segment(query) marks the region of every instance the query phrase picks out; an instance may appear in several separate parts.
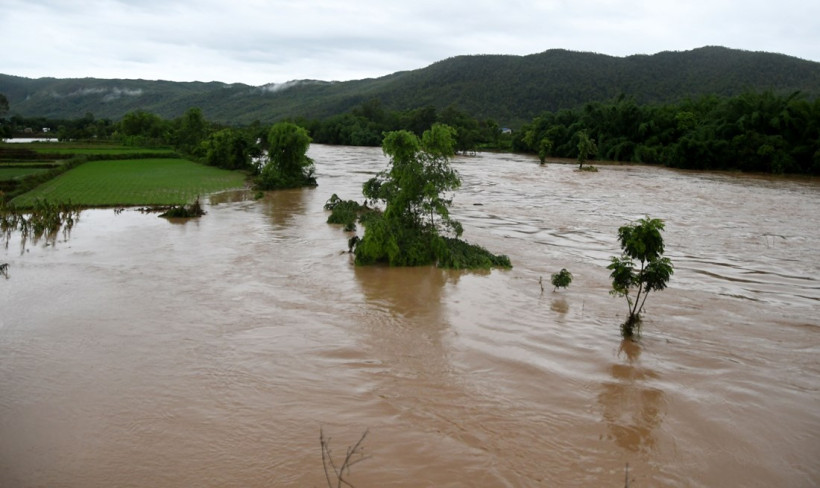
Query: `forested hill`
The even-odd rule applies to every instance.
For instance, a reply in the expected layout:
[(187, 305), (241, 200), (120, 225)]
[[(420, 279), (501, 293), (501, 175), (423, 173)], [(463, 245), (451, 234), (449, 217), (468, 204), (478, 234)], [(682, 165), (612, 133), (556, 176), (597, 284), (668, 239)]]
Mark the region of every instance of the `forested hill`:
[(716, 47), (706, 47), (688, 51), (618, 57), (556, 49), (526, 56), (494, 55), (460, 56), (441, 61), (422, 69), (400, 72), (380, 78), (341, 82), (307, 80), (257, 87), (241, 84), (105, 79), (32, 79), (0, 74), (0, 91), (9, 99), (9, 116), (40, 117), (72, 119), (91, 113), (97, 118), (118, 119), (130, 111), (143, 110), (168, 118), (178, 117), (191, 107), (200, 107), (208, 120), (232, 124), (250, 123), (256, 120), (265, 123), (294, 117), (321, 118), (348, 111), (368, 100), (379, 99), (385, 109), (402, 110), (431, 106), (441, 109), (453, 105), (476, 118), (491, 118), (503, 125), (516, 126), (547, 110), (577, 107), (587, 102), (608, 100), (623, 94), (634, 97), (638, 102), (672, 102), (704, 94), (735, 95), (747, 91), (771, 90), (778, 93), (803, 92), (812, 98), (820, 97), (820, 64), (780, 54), (753, 52)]

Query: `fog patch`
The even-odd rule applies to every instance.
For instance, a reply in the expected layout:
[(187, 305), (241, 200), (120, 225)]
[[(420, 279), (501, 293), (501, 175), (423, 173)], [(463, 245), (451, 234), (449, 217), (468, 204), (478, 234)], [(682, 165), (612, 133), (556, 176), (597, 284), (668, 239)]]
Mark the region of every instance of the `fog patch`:
[(81, 97), (99, 95), (103, 95), (102, 101), (107, 102), (116, 100), (125, 96), (130, 96), (134, 97), (143, 95), (143, 89), (134, 89), (114, 87), (115, 88), (82, 88), (66, 94), (62, 94), (55, 91), (51, 92), (50, 97), (57, 99)]
[(271, 83), (257, 87), (258, 89), (264, 92), (271, 93), (281, 92), (294, 87), (308, 85), (320, 85), (331, 84), (335, 82), (330, 82), (315, 80), (293, 80), (283, 83)]
[(144, 90), (141, 89), (113, 88), (108, 94), (103, 97), (103, 101), (106, 102), (118, 99), (124, 96), (128, 96), (132, 97), (141, 96)]

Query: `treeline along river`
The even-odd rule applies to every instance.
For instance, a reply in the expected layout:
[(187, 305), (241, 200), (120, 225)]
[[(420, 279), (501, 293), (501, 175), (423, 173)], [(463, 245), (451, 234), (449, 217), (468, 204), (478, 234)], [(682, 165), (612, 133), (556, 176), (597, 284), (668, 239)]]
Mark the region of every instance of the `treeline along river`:
[[(9, 263), (9, 279), (0, 278), (0, 487), (203, 486), (207, 487), (325, 486), (318, 435), (321, 427), (337, 458), (369, 428), (364, 445), (369, 458), (353, 467), (349, 479), (357, 486), (623, 486), (626, 462), (632, 486), (814, 486), (820, 483), (820, 258), (820, 185), (816, 180), (677, 171), (645, 166), (601, 166), (599, 173), (580, 173), (570, 164), (537, 165), (535, 158), (487, 153), (454, 159), (463, 180), (451, 213), (465, 225), (464, 239), (510, 257), (515, 267), (510, 271), (462, 272), (425, 268), (354, 267), (347, 251), (347, 234), (327, 223), (323, 204), (334, 193), (345, 199), (361, 199), (361, 184), (387, 164), (379, 148), (313, 146), (308, 154), (316, 160), (318, 188), (273, 192), (255, 201), (240, 193), (213, 196), (205, 217), (183, 223), (133, 211), (85, 210), (69, 236), (47, 246), (11, 239), (1, 261)], [(622, 343), (618, 329), (627, 305), (609, 294), (608, 257), (618, 254), (617, 227), (646, 215), (666, 220), (667, 253), (677, 268), (668, 289), (649, 298), (641, 343)], [(576, 278), (567, 290), (541, 292), (538, 279), (567, 267)]]

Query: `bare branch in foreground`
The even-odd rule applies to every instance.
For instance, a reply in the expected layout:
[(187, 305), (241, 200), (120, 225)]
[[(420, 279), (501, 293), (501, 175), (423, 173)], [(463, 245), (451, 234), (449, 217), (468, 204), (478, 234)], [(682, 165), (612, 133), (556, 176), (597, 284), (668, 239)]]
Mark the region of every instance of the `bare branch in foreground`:
[(334, 488), (332, 477), (335, 478), (336, 488), (340, 488), (344, 485), (352, 488), (356, 488), (344, 477), (350, 474), (350, 467), (369, 458), (363, 453), (364, 447), (362, 444), (370, 429), (365, 430), (357, 442), (352, 446), (348, 447), (344, 460), (340, 466), (337, 466), (333, 459), (330, 444), (331, 437), (325, 438), (322, 428), (320, 426), (320, 442), (322, 457), (323, 468), (325, 473), (328, 488)]

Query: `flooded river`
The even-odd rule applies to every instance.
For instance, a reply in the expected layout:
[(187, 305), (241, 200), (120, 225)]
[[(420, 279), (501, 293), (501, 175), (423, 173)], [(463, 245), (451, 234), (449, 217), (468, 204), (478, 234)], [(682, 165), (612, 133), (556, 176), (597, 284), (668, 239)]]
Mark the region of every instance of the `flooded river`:
[[(580, 173), (570, 164), (537, 165), (535, 158), (484, 153), (453, 162), (464, 179), (451, 212), (465, 226), (464, 239), (512, 258), (512, 271), (473, 272), (352, 266), (343, 229), (327, 224), (323, 204), (332, 195), (361, 200), (361, 183), (387, 164), (380, 149), (312, 146), (319, 187), (271, 193), (258, 202), (231, 195), (214, 198), (204, 218), (179, 224), (134, 211), (84, 210), (70, 237), (47, 246), (11, 240), (0, 261), (9, 263), (9, 279), (0, 277), (0, 487), (326, 487), (319, 442), (321, 427), (338, 462), (366, 429), (365, 460), (354, 466), (348, 479), (357, 487), (588, 487), (623, 486), (628, 462), (630, 487), (808, 487), (820, 485), (820, 185), (814, 180), (688, 172), (638, 166), (602, 166), (599, 173)], [(667, 290), (649, 297), (641, 343), (622, 343), (618, 332), (627, 305), (609, 294), (608, 257), (618, 254), (617, 227), (645, 215), (666, 220), (667, 253), (677, 269)], [(568, 290), (542, 292), (537, 281), (565, 267), (576, 277)]]

